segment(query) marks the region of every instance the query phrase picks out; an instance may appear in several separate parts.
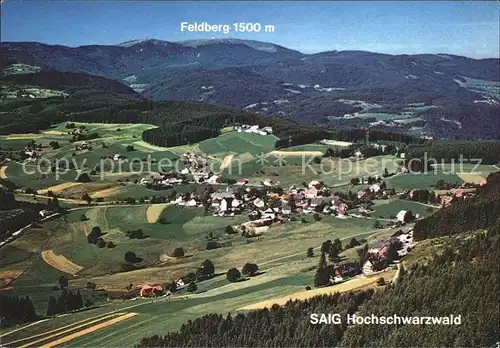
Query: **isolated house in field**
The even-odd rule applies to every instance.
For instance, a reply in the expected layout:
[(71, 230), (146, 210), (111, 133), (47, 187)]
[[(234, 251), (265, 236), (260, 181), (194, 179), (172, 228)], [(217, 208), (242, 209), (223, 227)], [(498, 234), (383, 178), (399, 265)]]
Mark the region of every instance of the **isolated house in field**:
[(396, 215), (397, 220), (403, 223), (410, 222), (414, 219), (413, 213), (410, 211), (402, 210)]
[(140, 296), (143, 297), (154, 297), (158, 294), (163, 291), (163, 290), (162, 286), (157, 284), (153, 285), (146, 284), (141, 286), (140, 287)]
[(119, 161), (126, 158), (124, 157), (126, 156), (124, 156), (120, 154), (115, 154), (113, 157), (113, 161)]

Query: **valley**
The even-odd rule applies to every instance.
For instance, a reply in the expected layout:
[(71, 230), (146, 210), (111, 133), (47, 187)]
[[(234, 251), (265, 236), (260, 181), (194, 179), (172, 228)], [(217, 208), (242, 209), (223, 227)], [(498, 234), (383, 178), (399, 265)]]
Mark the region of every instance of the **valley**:
[[(244, 132), (228, 127), (224, 128), (219, 136), (186, 146), (160, 147), (138, 140), (144, 131), (155, 127), (147, 124), (114, 124), (65, 122), (40, 131), (35, 137), (13, 134), (0, 137), (1, 148), (30, 152), (29, 158), (22, 162), (11, 160), (2, 164), (2, 178), (16, 185), (13, 194), (17, 201), (47, 204), (57, 196), (59, 207), (65, 209), (49, 220), (27, 227), (19, 234), (5, 239), (0, 250), (0, 274), (11, 279), (2, 291), (3, 295), (23, 294), (33, 300), (37, 313), (44, 315), (50, 297), (62, 293), (58, 286), (62, 274), (69, 279), (68, 289), (80, 289), (84, 300), (92, 303), (88, 310), (54, 317), (45, 321), (1, 334), (3, 342), (20, 346), (37, 344), (87, 346), (137, 343), (143, 335), (164, 329), (177, 330), (183, 321), (214, 312), (238, 312), (262, 307), (262, 303), (285, 303), (284, 298), (305, 298), (323, 293), (373, 287), (379, 276), (392, 279), (395, 273), (390, 268), (372, 279), (360, 276), (341, 284), (308, 293), (303, 290), (312, 284), (320, 255), (319, 250), (325, 240), (339, 239), (342, 244), (349, 244), (353, 238), (362, 242), (355, 250), (348, 247), (338, 255), (341, 262), (357, 262), (356, 250), (394, 235), (396, 216), (401, 210), (410, 211), (422, 218), (440, 209), (440, 203), (426, 204), (398, 198), (395, 194), (411, 189), (431, 189), (440, 179), (459, 186), (465, 182), (476, 183), (476, 176), (486, 177), (496, 169), (489, 164), (475, 168), (481, 173), (471, 177), (434, 172), (426, 174), (401, 174), (403, 161), (397, 155), (381, 155), (367, 158), (331, 159), (322, 155), (330, 148), (350, 149), (354, 143), (336, 142), (310, 144), (275, 150), (276, 136)], [(355, 188), (351, 179), (382, 176), (386, 172), (397, 174), (383, 179), (390, 196), (374, 200), (371, 214), (359, 213), (357, 207), (351, 205), (348, 218), (338, 218), (347, 212), (336, 211), (318, 214), (306, 204), (290, 217), (280, 210), (272, 213), (280, 217), (262, 234), (251, 237), (237, 231), (249, 218), (252, 209), (229, 214), (200, 203), (208, 187), (214, 203), (214, 195), (232, 192), (245, 179), (242, 188), (272, 190), (282, 188), (285, 192), (310, 194), (305, 183), (317, 183), (343, 197), (349, 197), (351, 191), (373, 194), (373, 181)], [(215, 277), (197, 282), (197, 290), (191, 293), (180, 287), (173, 295), (156, 299), (137, 298), (136, 288), (146, 284), (168, 284), (197, 270), (204, 260), (211, 260), (215, 267)], [(242, 267), (247, 262), (256, 262), (260, 274), (232, 284), (225, 279), (225, 270)], [(150, 184), (152, 178), (173, 169), (184, 173), (178, 182), (155, 187)], [(97, 226), (107, 246), (101, 248), (89, 242), (89, 233)], [(44, 165), (35, 170), (42, 158), (62, 163), (73, 162), (75, 169)], [(71, 141), (76, 129), (82, 134), (98, 134), (93, 140)], [(139, 261), (124, 262), (123, 255), (131, 250)], [(144, 237), (132, 240), (128, 233), (138, 229)], [(172, 256), (176, 248), (183, 248), (183, 257)], [(217, 173), (201, 181), (202, 174), (212, 170)], [(168, 166), (152, 167), (153, 162), (168, 162)], [(208, 249), (209, 241), (215, 241), (215, 249)], [(284, 203), (291, 198), (277, 194)], [(88, 179), (80, 181), (82, 173), (88, 173)], [(194, 198), (198, 201), (193, 206), (188, 202)], [(271, 198), (266, 198), (267, 204), (274, 204)], [(305, 254), (311, 247), (313, 256)]]

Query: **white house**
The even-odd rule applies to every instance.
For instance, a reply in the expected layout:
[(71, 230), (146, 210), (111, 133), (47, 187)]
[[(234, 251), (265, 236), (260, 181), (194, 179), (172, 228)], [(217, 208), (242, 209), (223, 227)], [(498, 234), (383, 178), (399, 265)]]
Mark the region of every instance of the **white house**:
[(197, 206), (197, 201), (195, 199), (191, 199), (185, 204), (190, 207), (194, 207)]
[(412, 217), (412, 215), (411, 211), (401, 210), (397, 215), (396, 217), (398, 221), (405, 223), (406, 222)]
[(182, 279), (178, 279), (176, 283), (177, 289), (181, 289), (182, 288), (186, 285)]

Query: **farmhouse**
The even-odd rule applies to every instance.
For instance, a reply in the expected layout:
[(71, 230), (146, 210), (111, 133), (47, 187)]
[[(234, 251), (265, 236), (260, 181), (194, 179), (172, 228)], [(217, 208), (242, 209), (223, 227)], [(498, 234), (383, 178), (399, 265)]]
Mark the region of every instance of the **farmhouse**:
[(410, 211), (402, 210), (396, 215), (397, 220), (403, 223), (409, 222), (413, 220), (414, 218), (413, 213)]

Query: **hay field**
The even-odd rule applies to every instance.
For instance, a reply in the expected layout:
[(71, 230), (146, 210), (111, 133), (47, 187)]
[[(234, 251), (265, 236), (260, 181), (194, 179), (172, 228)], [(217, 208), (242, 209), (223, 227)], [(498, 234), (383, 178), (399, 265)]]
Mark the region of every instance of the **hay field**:
[(46, 250), (41, 253), (42, 258), (48, 265), (65, 273), (71, 274), (73, 275), (77, 273), (83, 269), (83, 267), (76, 264), (72, 262), (62, 255), (57, 255), (51, 250)]

